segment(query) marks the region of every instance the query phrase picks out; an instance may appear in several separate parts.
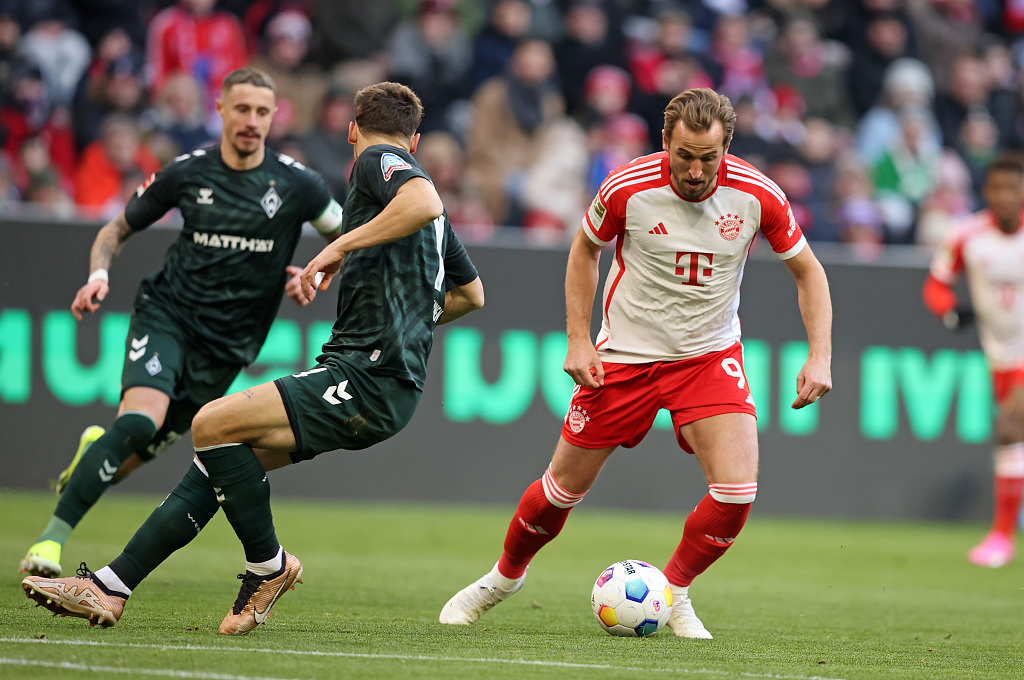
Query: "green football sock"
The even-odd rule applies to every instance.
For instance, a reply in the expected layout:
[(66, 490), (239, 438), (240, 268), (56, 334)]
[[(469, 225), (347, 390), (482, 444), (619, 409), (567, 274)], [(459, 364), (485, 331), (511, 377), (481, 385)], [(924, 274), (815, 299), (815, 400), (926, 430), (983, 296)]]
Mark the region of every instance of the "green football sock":
[(155, 423), (147, 415), (137, 412), (125, 412), (117, 418), (105, 434), (90, 445), (79, 461), (58, 503), (54, 516), (74, 528), (114, 481), (118, 469), (131, 454), (147, 445), (156, 433)]
[(210, 476), (210, 481), (218, 495), (218, 499), (231, 525), (242, 544), (247, 562), (264, 562), (275, 557), (280, 547), (275, 531), (270, 503), (270, 488), (266, 473), (251, 447), (244, 444), (230, 444), (197, 450), (197, 455)]
[(53, 516), (44, 530), (37, 539), (37, 543), (49, 540), (57, 542), (63, 547), (74, 528), (65, 521), (55, 516)]
[(156, 508), (136, 532), (123, 551), (109, 566), (128, 588), (133, 589), (174, 552), (194, 539), (216, 513), (219, 507), (214, 490), (208, 478), (194, 463), (189, 468), (184, 477), (161, 505)]

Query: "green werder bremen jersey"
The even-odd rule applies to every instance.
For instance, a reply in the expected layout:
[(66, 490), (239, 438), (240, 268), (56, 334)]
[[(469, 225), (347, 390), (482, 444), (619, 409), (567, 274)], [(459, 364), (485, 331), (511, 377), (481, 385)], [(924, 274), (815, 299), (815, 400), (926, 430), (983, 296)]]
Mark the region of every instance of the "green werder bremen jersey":
[(223, 162), (218, 145), (182, 155), (142, 183), (125, 208), (126, 223), (134, 230), (145, 229), (172, 208), (179, 208), (185, 222), (181, 234), (166, 253), (163, 268), (145, 279), (140, 286), (136, 304), (157, 304), (181, 323), (193, 341), (218, 360), (247, 365), (255, 359), (279, 307), (287, 278), (286, 267), (291, 261), (305, 220), (325, 232), (341, 225), (341, 212), (321, 175), (289, 157), (267, 151), (261, 165), (245, 171), (233, 170)]
[[(454, 232), (446, 213), (413, 234), (393, 242), (351, 252), (346, 255), (339, 277), (338, 318), (318, 360), (322, 362), (333, 355), (343, 355), (374, 372), (410, 381), (422, 390), (435, 325), (443, 310), (446, 290), (469, 283), (477, 277), (477, 271)], [(404, 183), (415, 177), (429, 178), (410, 153), (398, 147), (387, 145), (373, 145), (364, 150), (354, 162), (341, 230), (347, 232), (368, 222), (382, 212)]]

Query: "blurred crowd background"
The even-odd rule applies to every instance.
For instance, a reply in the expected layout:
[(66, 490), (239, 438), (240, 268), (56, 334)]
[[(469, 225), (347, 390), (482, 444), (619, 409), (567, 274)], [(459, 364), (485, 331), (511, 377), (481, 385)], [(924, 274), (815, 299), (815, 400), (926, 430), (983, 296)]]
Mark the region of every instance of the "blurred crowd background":
[(353, 153), (346, 139), (353, 92), (385, 78), (408, 84), (420, 94), (426, 109), (417, 158), (431, 175), (460, 234), (478, 243), (503, 226), (519, 227), (542, 243), (569, 240), (600, 182), (613, 167), (661, 148), (662, 111), (670, 98), (688, 87), (710, 86), (731, 97), (739, 115), (731, 151), (759, 167), (784, 189), (809, 240), (850, 243), (867, 259), (889, 244), (934, 245), (958, 219), (978, 208), (985, 166), (998, 154), (1019, 148), (1024, 140), (1024, 0), (219, 0), (0, 0), (0, 214), (105, 220), (118, 213), (139, 182), (177, 155), (220, 139), (214, 103), (224, 74), (248, 63), (270, 72), (278, 87), (278, 109), (267, 145), (323, 172), (342, 202)]

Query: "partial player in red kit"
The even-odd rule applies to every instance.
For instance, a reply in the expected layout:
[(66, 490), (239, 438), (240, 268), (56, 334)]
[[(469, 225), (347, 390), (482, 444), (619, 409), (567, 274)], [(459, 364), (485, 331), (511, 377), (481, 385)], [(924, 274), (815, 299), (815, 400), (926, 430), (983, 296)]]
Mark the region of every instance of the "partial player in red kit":
[[(613, 171), (604, 181), (571, 245), (566, 277), (568, 351), (564, 367), (577, 383), (554, 456), (544, 475), (527, 489), (510, 524), (501, 557), (490, 572), (452, 597), (439, 614), (441, 623), (469, 624), (521, 587), (531, 558), (560, 532), (569, 512), (592, 486), (606, 460), (618, 446), (633, 447), (645, 437), (660, 407), (670, 411), (680, 447), (697, 456), (710, 489), (686, 520), (682, 539), (665, 569), (675, 601), (669, 626), (679, 637), (710, 638), (687, 596), (692, 580), (726, 552), (742, 528), (756, 494), (758, 465), (755, 406), (745, 377), (738, 315), (740, 281), (752, 239), (760, 231), (797, 281), (799, 305), (809, 341), (809, 356), (797, 379), (794, 409), (812, 404), (831, 389), (831, 304), (825, 272), (805, 241), (784, 194), (767, 176), (728, 152), (736, 116), (729, 99), (709, 89), (691, 89), (675, 97), (666, 108), (662, 152), (639, 158)], [(600, 250), (614, 240), (616, 251), (604, 292), (602, 327), (595, 344), (590, 337), (591, 310), (598, 282)]]
[[(992, 374), (994, 394), (997, 401), (994, 501), (995, 507), (993, 524), (987, 537), (968, 553), (969, 561), (980, 566), (999, 567), (1011, 561), (1014, 555), (1014, 541), (1024, 486), (1024, 229), (1024, 163), (1006, 156), (989, 165), (983, 196), (988, 207), (973, 215), (951, 232), (935, 255), (923, 291), (924, 303), (954, 331), (976, 318), (981, 345)], [(966, 273), (973, 312), (958, 307), (953, 287), (962, 273)]]

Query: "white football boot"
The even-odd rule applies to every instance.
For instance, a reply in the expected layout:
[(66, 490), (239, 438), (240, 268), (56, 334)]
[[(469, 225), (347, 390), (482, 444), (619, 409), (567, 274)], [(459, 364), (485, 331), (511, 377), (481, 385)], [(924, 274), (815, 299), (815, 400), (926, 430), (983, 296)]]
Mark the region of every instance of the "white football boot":
[(688, 595), (688, 587), (670, 585), (673, 597), (672, 611), (667, 625), (677, 636), (682, 637), (702, 639), (713, 639), (711, 634), (696, 615), (692, 603)]
[(454, 595), (443, 607), (439, 617), (440, 622), (445, 624), (466, 625), (474, 623), (486, 612), (495, 605), (521, 589), (525, 581), (526, 574), (515, 580), (508, 579), (500, 574), (496, 563), (490, 572)]

